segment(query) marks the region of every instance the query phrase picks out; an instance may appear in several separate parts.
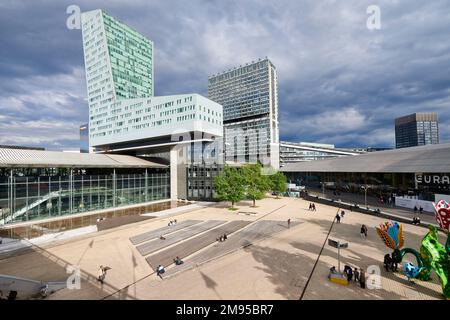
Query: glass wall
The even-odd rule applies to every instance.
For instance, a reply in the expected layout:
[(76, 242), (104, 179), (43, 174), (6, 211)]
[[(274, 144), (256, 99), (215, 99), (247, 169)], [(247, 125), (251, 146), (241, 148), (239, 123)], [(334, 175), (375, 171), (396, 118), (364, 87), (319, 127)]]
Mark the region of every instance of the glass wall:
[(35, 220), (66, 215), (141, 203), (151, 201), (170, 198), (170, 174), (166, 171), (159, 171), (153, 172), (142, 170), (128, 174), (123, 172), (117, 173), (112, 170), (105, 174), (90, 174), (83, 170), (79, 170), (75, 173), (61, 174), (45, 175), (41, 174), (35, 175), (24, 175), (22, 170), (15, 169), (11, 177), (11, 173), (0, 175), (0, 225), (17, 222)]
[(198, 200), (211, 201), (215, 200), (214, 197), (214, 181), (215, 177), (219, 175), (224, 168), (224, 166), (220, 165), (213, 165), (198, 164), (194, 165), (189, 165), (186, 167), (187, 177), (187, 200)]

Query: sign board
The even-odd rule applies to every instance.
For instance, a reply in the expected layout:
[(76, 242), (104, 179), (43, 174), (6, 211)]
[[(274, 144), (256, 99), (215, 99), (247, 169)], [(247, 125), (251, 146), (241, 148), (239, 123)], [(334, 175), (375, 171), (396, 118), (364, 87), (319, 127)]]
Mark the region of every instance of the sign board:
[(399, 197), (395, 197), (395, 205), (401, 207), (409, 208), (410, 209), (414, 209), (415, 205), (418, 209), (422, 207), (424, 211), (432, 213), (434, 213), (434, 210), (433, 203), (430, 201), (421, 200), (409, 198)]
[(345, 243), (341, 243), (338, 241), (330, 239), (328, 239), (328, 244), (333, 247), (335, 248), (339, 248), (343, 249), (344, 248), (348, 248), (348, 244), (347, 242)]

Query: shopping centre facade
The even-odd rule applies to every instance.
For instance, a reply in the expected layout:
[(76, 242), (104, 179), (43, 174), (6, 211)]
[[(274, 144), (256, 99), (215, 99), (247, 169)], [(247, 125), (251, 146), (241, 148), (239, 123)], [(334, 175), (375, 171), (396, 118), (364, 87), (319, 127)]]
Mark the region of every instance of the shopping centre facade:
[(376, 196), (396, 196), (412, 200), (410, 205), (414, 207), (415, 203), (421, 204), (417, 200), (423, 200), (431, 203), (443, 199), (450, 200), (450, 143), (405, 148), (323, 160), (286, 164), (281, 170), (288, 176), (288, 181), (311, 188), (322, 188), (335, 189), (355, 193), (359, 193), (367, 187), (367, 193)]

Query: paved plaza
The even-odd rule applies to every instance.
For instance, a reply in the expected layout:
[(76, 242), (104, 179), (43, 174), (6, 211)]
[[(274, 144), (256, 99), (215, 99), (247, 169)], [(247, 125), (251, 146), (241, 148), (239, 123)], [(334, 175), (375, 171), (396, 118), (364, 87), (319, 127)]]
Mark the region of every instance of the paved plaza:
[[(82, 279), (80, 289), (64, 289), (52, 295), (46, 299), (294, 299), (299, 299), (311, 274), (311, 278), (303, 298), (308, 299), (442, 299), (438, 277), (433, 273), (431, 281), (410, 283), (402, 273), (386, 273), (382, 267), (383, 256), (390, 251), (376, 235), (375, 227), (386, 220), (379, 217), (348, 211), (340, 224), (334, 224), (329, 237), (349, 242), (348, 249), (341, 250), (341, 269), (345, 264), (366, 269), (371, 266), (379, 266), (381, 274), (381, 287), (377, 289), (362, 289), (354, 283), (345, 286), (329, 282), (327, 278), (329, 267), (337, 265), (337, 250), (326, 245), (313, 272), (312, 271), (337, 211), (335, 207), (318, 204), (316, 213), (308, 210), (309, 202), (292, 198), (268, 198), (257, 202), (257, 208), (250, 207), (250, 202), (239, 203), (236, 211), (230, 211), (224, 202), (214, 206), (197, 208), (189, 212), (177, 212), (169, 216), (160, 216), (152, 219), (84, 235), (39, 247), (35, 245), (25, 251), (3, 257), (0, 261), (0, 274), (4, 274), (45, 281), (63, 281), (67, 278), (66, 267), (70, 265), (80, 266)], [(404, 224), (405, 246), (418, 250), (427, 228)], [(96, 279), (99, 265), (110, 266), (103, 286)], [(159, 264), (166, 265), (167, 271), (161, 278), (156, 275), (153, 268)], [(369, 226), (368, 238), (362, 239), (359, 233), (361, 224)], [(175, 266), (170, 262), (178, 254), (185, 262), (180, 266)], [(223, 232), (229, 235), (225, 242), (219, 243), (213, 240)], [(168, 222), (177, 218), (178, 224), (168, 228)], [(164, 235), (165, 240), (159, 240), (160, 235)], [(446, 241), (441, 234), (441, 244)], [(286, 223), (291, 218), (290, 228)]]

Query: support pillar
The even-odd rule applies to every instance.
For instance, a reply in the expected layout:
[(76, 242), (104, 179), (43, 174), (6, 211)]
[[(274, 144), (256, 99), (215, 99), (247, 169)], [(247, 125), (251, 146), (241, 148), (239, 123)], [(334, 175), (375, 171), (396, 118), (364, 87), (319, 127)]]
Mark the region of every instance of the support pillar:
[(177, 146), (175, 146), (170, 149), (170, 199), (175, 201), (178, 200), (178, 150)]

